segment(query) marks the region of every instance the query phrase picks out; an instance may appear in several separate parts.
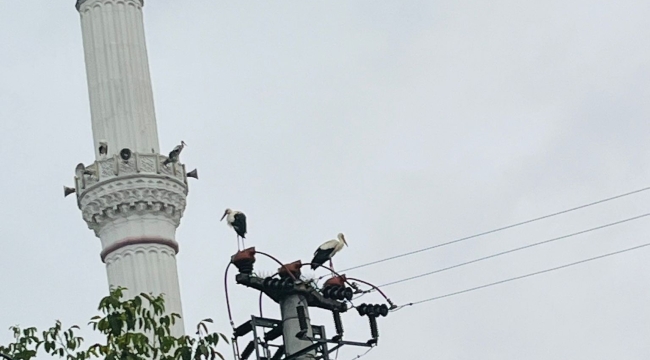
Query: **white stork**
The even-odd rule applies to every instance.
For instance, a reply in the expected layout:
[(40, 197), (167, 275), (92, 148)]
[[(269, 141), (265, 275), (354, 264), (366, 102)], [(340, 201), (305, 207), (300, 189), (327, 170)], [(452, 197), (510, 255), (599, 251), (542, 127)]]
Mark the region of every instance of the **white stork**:
[(107, 144), (106, 140), (100, 140), (98, 149), (99, 153), (101, 159), (105, 159), (107, 157), (108, 149), (108, 142)]
[(333, 269), (332, 257), (337, 253), (342, 250), (344, 246), (348, 246), (344, 234), (339, 233), (336, 239), (329, 240), (324, 243), (315, 251), (314, 256), (311, 262), (311, 266), (312, 270), (316, 269), (327, 261), (329, 260), (331, 269)]
[(166, 159), (163, 163), (163, 165), (167, 165), (171, 163), (175, 163), (178, 162), (180, 154), (185, 146), (187, 146), (185, 142), (181, 140), (181, 144), (176, 146), (169, 154), (168, 159)]
[(237, 234), (238, 250), (242, 250), (239, 245), (239, 238), (241, 237), (242, 246), (244, 250), (245, 248), (244, 241), (247, 231), (246, 216), (243, 212), (234, 210), (227, 208), (224, 213), (220, 221), (226, 218), (228, 225), (234, 229)]

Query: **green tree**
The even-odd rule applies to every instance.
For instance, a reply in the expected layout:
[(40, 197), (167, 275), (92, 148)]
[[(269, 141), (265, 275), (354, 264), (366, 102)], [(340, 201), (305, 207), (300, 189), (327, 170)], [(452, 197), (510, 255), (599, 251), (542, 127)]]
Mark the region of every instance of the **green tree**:
[(211, 323), (212, 319), (206, 319), (198, 323), (196, 336), (186, 336), (176, 337), (170, 334), (170, 330), (180, 316), (176, 314), (166, 314), (163, 296), (152, 296), (143, 293), (128, 300), (122, 300), (125, 288), (116, 288), (100, 301), (99, 308), (102, 315), (93, 317), (89, 323), (93, 330), (99, 332), (106, 337), (106, 342), (85, 347), (83, 338), (75, 334), (80, 329), (77, 325), (64, 330), (60, 321), (41, 333), (35, 327), (23, 328), (16, 326), (10, 328), (13, 333), (14, 341), (6, 346), (0, 346), (0, 357), (7, 356), (15, 360), (29, 360), (35, 358), (40, 352), (68, 360), (83, 360), (97, 358), (109, 360), (149, 360), (153, 359), (168, 360), (206, 360), (225, 359), (216, 349), (220, 339), (228, 343), (226, 336), (217, 332), (209, 333), (206, 323)]

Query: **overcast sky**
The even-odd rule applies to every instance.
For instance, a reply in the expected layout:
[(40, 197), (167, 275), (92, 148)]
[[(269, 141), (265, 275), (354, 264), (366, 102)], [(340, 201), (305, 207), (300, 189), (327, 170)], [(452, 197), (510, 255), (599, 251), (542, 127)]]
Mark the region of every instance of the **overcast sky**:
[[(187, 331), (201, 318), (215, 318), (214, 329), (230, 333), (224, 300), (223, 272), (236, 246), (234, 233), (218, 220), (226, 206), (245, 211), (249, 220), (249, 243), (286, 261), (307, 260), (320, 243), (344, 231), (351, 246), (334, 258), (339, 269), (458, 238), (650, 185), (650, 130), (650, 1), (535, 1), (237, 1), (146, 1), (145, 23), (161, 146), (166, 152), (182, 139), (189, 144), (182, 157), (188, 168), (198, 167), (201, 180), (191, 182), (187, 210), (177, 233), (179, 273)], [(62, 198), (62, 185), (72, 186), (75, 164), (91, 162), (94, 155), (80, 24), (73, 0), (0, 1), (0, 149), (4, 174), (0, 179), (2, 246), (0, 253), (0, 343), (10, 340), (10, 324), (49, 326), (54, 320), (84, 326), (107, 291), (106, 271), (99, 257), (101, 243), (85, 225), (73, 197)], [(650, 247), (634, 252), (405, 309), (380, 320), (380, 345), (364, 359), (529, 359), (648, 359), (650, 355)], [(385, 288), (398, 305), (444, 294), (649, 242), (649, 218)], [(644, 193), (556, 218), (348, 273), (372, 282), (383, 283), (648, 212), (650, 195)], [(257, 293), (232, 284), (236, 323), (257, 313)], [(366, 319), (351, 313), (344, 317), (347, 339), (365, 341), (370, 336)], [(312, 309), (313, 320), (335, 331), (329, 314)], [(338, 359), (349, 360), (363, 350), (344, 348)], [(265, 306), (267, 316), (278, 316), (279, 310), (267, 299)], [(275, 264), (260, 260), (256, 269), (274, 271)]]

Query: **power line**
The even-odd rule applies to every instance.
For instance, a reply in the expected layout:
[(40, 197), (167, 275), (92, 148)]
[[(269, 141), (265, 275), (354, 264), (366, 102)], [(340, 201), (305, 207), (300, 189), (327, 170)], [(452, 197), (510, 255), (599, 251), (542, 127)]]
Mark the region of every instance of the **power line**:
[(475, 263), (507, 254), (519, 251), (541, 245), (553, 242), (583, 234), (603, 229), (617, 225), (629, 222), (650, 216), (650, 213), (646, 213), (641, 215), (607, 224), (584, 230), (570, 234), (538, 242), (531, 244), (508, 250), (497, 253), (476, 259), (458, 264), (421, 274), (387, 283), (379, 286), (381, 288), (405, 282), (439, 273), (456, 268)]
[(399, 307), (394, 311), (396, 311), (409, 306), (413, 306), (424, 303), (442, 299), (466, 293), (502, 284), (509, 282), (526, 278), (550, 272), (570, 267), (589, 262), (620, 254), (636, 250), (650, 246), (650, 243), (646, 243), (641, 245), (594, 257), (586, 259), (560, 266), (544, 270), (531, 273), (524, 275), (503, 280), (479, 286), (455, 292), (418, 301), (406, 304)]
[(640, 189), (621, 194), (596, 201), (543, 216), (516, 223), (506, 226), (487, 231), (447, 242), (431, 246), (417, 250), (397, 255), (374, 261), (355, 266), (342, 270), (342, 272), (354, 270), (392, 260), (408, 256), (460, 242), (483, 236), (505, 230), (557, 216), (575, 211), (600, 204), (650, 190), (650, 187), (646, 187)]
[(374, 346), (370, 348), (367, 351), (362, 354), (358, 355), (352, 359), (350, 360), (355, 360), (361, 358), (365, 356), (376, 347)]

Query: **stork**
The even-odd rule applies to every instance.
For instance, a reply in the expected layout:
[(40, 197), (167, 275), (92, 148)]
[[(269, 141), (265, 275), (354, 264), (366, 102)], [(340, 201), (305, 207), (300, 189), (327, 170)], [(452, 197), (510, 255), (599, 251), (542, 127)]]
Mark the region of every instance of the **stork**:
[(342, 250), (344, 246), (348, 246), (344, 234), (339, 233), (336, 239), (329, 240), (324, 243), (315, 251), (314, 256), (311, 262), (311, 266), (312, 270), (316, 269), (324, 263), (329, 260), (330, 266), (333, 269), (332, 257), (337, 253)]
[(188, 145), (182, 141), (181, 140), (181, 144), (176, 146), (169, 154), (168, 159), (166, 159), (163, 163), (163, 165), (167, 165), (171, 163), (175, 163), (178, 162), (180, 154), (184, 147)]
[(247, 231), (246, 216), (243, 212), (234, 210), (227, 208), (224, 213), (220, 221), (226, 218), (228, 225), (234, 229), (237, 234), (238, 250), (242, 250), (239, 245), (239, 238), (241, 237), (241, 241), (243, 249), (245, 249), (244, 241)]
[(105, 159), (107, 157), (108, 149), (108, 142), (107, 144), (106, 140), (100, 140), (98, 149), (99, 153), (101, 159)]

